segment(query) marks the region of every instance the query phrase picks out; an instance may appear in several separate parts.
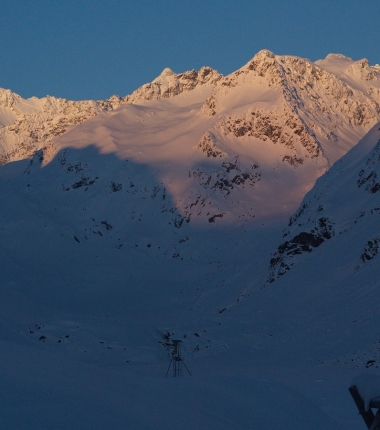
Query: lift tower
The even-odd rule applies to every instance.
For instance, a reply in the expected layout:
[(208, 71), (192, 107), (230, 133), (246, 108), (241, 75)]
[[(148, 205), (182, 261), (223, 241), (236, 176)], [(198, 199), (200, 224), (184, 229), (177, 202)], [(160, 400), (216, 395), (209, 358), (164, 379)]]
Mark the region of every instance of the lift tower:
[(177, 377), (182, 376), (182, 365), (183, 365), (191, 377), (191, 374), (186, 365), (181, 355), (181, 351), (180, 344), (183, 340), (172, 340), (173, 343), (169, 345), (172, 349), (172, 355), (170, 363), (167, 371), (166, 376), (167, 377), (171, 366), (173, 365), (173, 377)]

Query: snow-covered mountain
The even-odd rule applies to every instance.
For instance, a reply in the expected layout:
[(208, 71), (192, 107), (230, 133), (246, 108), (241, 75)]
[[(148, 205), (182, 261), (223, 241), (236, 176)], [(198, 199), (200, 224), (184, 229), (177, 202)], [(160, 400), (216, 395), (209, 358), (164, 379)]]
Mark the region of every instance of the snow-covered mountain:
[[(361, 424), (346, 389), (354, 371), (377, 366), (376, 310), (378, 233), (376, 226), (378, 185), (379, 95), (379, 68), (335, 54), (317, 62), (261, 51), (245, 66), (225, 78), (209, 67), (177, 75), (167, 68), (157, 79), (123, 98), (114, 97), (104, 102), (71, 102), (52, 98), (24, 100), (8, 91), (3, 91), (1, 142), (5, 163), (0, 168), (0, 263), (0, 327), (3, 417), (9, 428), (85, 428), (166, 428), (169, 414), (172, 428), (305, 428), (360, 428)], [(172, 339), (183, 339), (183, 354), (193, 376), (178, 382), (164, 378), (169, 363), (168, 346)]]
[[(30, 157), (36, 151), (48, 145), (54, 138), (63, 134), (69, 129), (102, 112), (111, 111), (124, 104), (171, 97), (201, 86), (207, 88), (221, 78), (220, 74), (205, 66), (198, 73), (195, 70), (176, 75), (170, 69), (166, 69), (151, 83), (144, 85), (132, 94), (123, 98), (115, 95), (104, 101), (71, 101), (48, 96), (41, 99), (34, 97), (24, 99), (10, 90), (0, 89), (0, 164)], [(205, 89), (208, 96), (210, 90)]]
[(0, 89), (0, 165), (12, 161), (30, 157), (37, 150), (47, 145), (56, 137), (61, 135), (74, 126), (80, 124), (89, 118), (101, 112), (115, 109), (122, 103), (122, 99), (116, 95), (105, 101), (70, 101), (49, 96), (39, 99), (35, 97), (25, 99), (9, 90)]
[[(339, 55), (332, 55), (315, 63), (296, 57), (275, 55), (268, 50), (259, 52), (247, 65), (225, 77), (208, 67), (176, 75), (168, 68), (156, 79), (123, 98), (115, 96), (105, 101), (71, 102), (51, 97), (25, 100), (7, 90), (1, 90), (1, 113), (0, 148), (3, 162), (26, 158), (42, 148), (45, 164), (58, 152), (68, 147), (82, 148), (93, 144), (103, 151), (115, 153), (118, 157), (149, 166), (156, 171), (156, 180), (164, 185), (171, 195), (183, 219), (223, 220), (228, 222), (271, 214), (291, 214), (318, 177), (361, 138), (380, 118), (380, 74), (377, 68), (369, 66), (365, 59), (357, 62)], [(62, 140), (55, 138), (63, 134)]]

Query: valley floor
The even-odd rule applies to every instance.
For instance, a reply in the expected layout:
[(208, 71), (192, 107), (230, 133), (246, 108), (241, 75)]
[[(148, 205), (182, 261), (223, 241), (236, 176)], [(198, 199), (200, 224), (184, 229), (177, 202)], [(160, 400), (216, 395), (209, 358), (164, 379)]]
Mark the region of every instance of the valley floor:
[[(264, 285), (268, 259), (286, 220), (278, 220), (267, 226), (237, 228), (214, 235), (192, 232), (193, 254), (182, 260), (151, 255), (149, 248), (121, 250), (89, 246), (72, 241), (53, 252), (49, 249), (50, 233), (38, 232), (33, 253), (13, 255), (11, 248), (2, 262), (0, 339), (1, 409), (3, 429), (88, 429), (104, 429), (213, 428), (217, 429), (284, 428), (336, 429), (340, 428), (361, 429), (363, 425), (348, 392), (350, 381), (365, 365), (352, 369), (318, 361), (327, 354), (328, 344), (320, 345), (321, 338), (304, 342), (299, 336), (304, 323), (306, 336), (314, 334), (298, 308), (293, 319), (280, 307), (288, 305), (281, 296), (274, 302), (275, 284)], [(181, 378), (165, 377), (171, 357), (163, 344), (177, 338), (183, 340), (183, 356), (192, 376), (185, 372)]]

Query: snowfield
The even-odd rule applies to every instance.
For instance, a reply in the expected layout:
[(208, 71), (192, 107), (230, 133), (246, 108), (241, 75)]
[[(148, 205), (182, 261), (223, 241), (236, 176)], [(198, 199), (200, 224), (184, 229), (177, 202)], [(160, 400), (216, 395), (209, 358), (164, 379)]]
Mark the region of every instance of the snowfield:
[[(264, 49), (239, 70), (226, 77), (209, 68), (177, 74), (166, 68), (158, 78), (124, 98), (115, 96), (105, 101), (71, 102), (51, 97), (25, 100), (6, 89), (0, 92), (1, 209), (0, 214), (0, 357), (3, 428), (115, 429), (216, 428), (360, 429), (364, 426), (347, 389), (357, 373), (374, 374), (380, 362), (379, 312), (377, 307), (380, 233), (377, 220), (379, 215), (380, 73), (377, 67), (336, 54), (314, 63), (297, 57), (276, 55)], [(183, 357), (192, 375), (165, 378), (170, 360), (170, 344), (173, 339), (182, 339)]]

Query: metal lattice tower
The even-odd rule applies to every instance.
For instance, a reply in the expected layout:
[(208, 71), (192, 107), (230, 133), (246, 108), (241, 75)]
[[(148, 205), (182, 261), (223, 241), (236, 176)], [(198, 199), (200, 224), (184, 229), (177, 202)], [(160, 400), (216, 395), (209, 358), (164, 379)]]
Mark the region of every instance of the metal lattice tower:
[(191, 377), (191, 374), (183, 360), (181, 353), (180, 342), (181, 344), (182, 340), (172, 340), (173, 343), (169, 345), (172, 349), (172, 356), (166, 375), (167, 378), (171, 366), (173, 363), (173, 377), (177, 377), (182, 376), (182, 367), (183, 365)]

